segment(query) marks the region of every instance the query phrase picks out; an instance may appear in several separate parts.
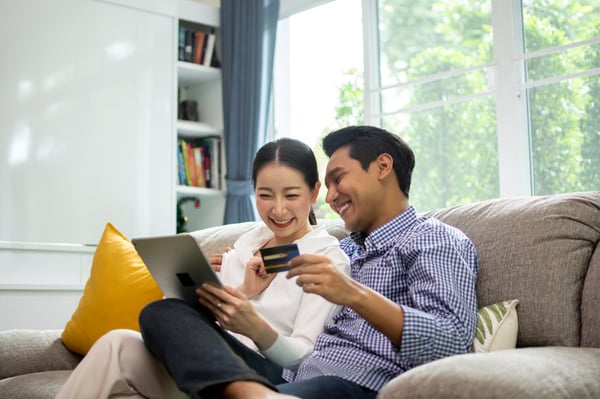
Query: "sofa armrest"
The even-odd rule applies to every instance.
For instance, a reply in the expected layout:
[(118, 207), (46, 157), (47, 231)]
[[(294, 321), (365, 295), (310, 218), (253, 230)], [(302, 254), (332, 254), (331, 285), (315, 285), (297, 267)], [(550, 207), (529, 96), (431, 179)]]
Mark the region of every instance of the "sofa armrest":
[(81, 356), (70, 351), (63, 344), (61, 338), (61, 330), (50, 330), (18, 329), (12, 330), (0, 331), (0, 379), (36, 372), (55, 370), (71, 370), (81, 361)]
[(376, 399), (418, 399), (433, 398), (456, 399), (476, 398), (497, 399), (515, 398), (526, 399), (600, 398), (600, 348), (556, 347), (538, 347), (506, 350), (487, 353), (477, 353), (448, 357), (415, 368), (393, 379), (380, 392)]

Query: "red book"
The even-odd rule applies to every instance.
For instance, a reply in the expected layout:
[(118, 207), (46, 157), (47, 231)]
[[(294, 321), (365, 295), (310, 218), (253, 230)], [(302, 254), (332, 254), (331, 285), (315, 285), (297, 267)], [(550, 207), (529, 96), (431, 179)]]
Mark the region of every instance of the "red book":
[(204, 51), (206, 35), (206, 33), (201, 31), (197, 31), (199, 32), (195, 32), (194, 48), (193, 53), (193, 62), (197, 64), (201, 64), (202, 62), (202, 58)]

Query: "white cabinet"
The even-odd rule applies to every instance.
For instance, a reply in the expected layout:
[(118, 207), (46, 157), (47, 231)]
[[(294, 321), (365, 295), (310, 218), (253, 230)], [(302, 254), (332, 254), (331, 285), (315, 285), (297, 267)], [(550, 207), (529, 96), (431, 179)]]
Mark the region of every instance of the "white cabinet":
[(58, 0), (46, 3), (35, 0), (24, 0), (15, 2), (1, 2), (0, 9), (3, 27), (0, 33), (2, 56), (0, 79), (0, 241), (71, 243), (96, 244), (109, 220), (129, 236), (174, 233), (174, 185), (171, 154), (173, 125), (172, 96), (173, 89), (172, 32), (175, 18), (102, 1), (82, 0)]
[[(197, 210), (192, 202), (184, 205), (191, 229), (223, 223), (225, 195), (222, 189), (205, 189), (178, 185), (176, 155), (178, 137), (221, 136), (223, 128), (220, 70), (177, 61), (177, 32), (180, 18), (218, 28), (219, 8), (188, 0), (163, 0), (156, 2), (141, 0), (57, 0), (50, 2), (20, 0), (0, 3), (3, 27), (0, 31), (0, 45), (4, 62), (0, 63), (0, 320), (0, 329), (19, 328), (62, 328), (76, 306), (88, 276), (94, 249), (108, 221), (129, 237), (172, 234), (176, 231), (177, 199), (186, 196), (198, 198), (201, 206)], [(196, 100), (202, 117), (199, 123), (177, 122), (177, 97), (179, 85), (185, 88), (185, 95)]]
[[(0, 8), (3, 24), (0, 39), (3, 61), (0, 76), (0, 241), (79, 243), (95, 244), (109, 221), (130, 237), (176, 233), (177, 199), (191, 192), (178, 186), (175, 151), (179, 131), (183, 135), (222, 135), (223, 124), (220, 69), (176, 61), (179, 20), (184, 19), (190, 23), (219, 28), (219, 8), (189, 0), (166, 0), (159, 2), (146, 2), (142, 0), (58, 0), (48, 3), (31, 0), (14, 2), (2, 2)], [(200, 209), (189, 209), (190, 228), (198, 228), (222, 223), (225, 198), (222, 187), (218, 190), (190, 190), (202, 202)], [(187, 96), (197, 99), (202, 123), (191, 129), (176, 122), (178, 86), (184, 87)]]

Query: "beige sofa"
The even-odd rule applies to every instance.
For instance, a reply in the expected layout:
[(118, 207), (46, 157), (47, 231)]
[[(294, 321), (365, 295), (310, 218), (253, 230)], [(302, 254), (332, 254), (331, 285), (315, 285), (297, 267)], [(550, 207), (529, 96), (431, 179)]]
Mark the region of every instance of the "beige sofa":
[[(518, 309), (519, 326), (517, 348), (488, 353), (475, 353), (441, 359), (416, 368), (395, 378), (379, 394), (380, 399), (403, 398), (546, 398), (600, 398), (600, 191), (548, 196), (492, 200), (430, 212), (434, 216), (461, 229), (473, 240), (478, 251), (480, 268), (477, 292), (480, 306), (514, 298), (520, 301)], [(0, 398), (52, 398), (80, 358), (61, 345), (60, 331), (14, 330), (0, 332)], [(208, 252), (220, 251), (240, 234), (252, 227), (252, 222), (207, 229), (193, 233), (199, 242)], [(347, 235), (342, 225), (337, 221), (328, 223), (330, 230), (339, 237)]]

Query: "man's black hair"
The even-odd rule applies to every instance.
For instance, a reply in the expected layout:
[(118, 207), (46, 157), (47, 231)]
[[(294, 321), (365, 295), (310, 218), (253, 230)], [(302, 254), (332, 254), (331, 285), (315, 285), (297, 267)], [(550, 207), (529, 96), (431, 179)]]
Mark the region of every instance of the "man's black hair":
[(393, 168), (401, 190), (408, 199), (409, 195), (412, 173), (415, 166), (415, 158), (412, 150), (407, 143), (398, 136), (378, 127), (363, 125), (359, 126), (349, 126), (332, 132), (325, 136), (322, 143), (325, 153), (329, 158), (339, 148), (348, 145), (350, 157), (359, 161), (364, 170), (368, 170), (369, 165), (382, 153), (388, 153), (393, 159)]

